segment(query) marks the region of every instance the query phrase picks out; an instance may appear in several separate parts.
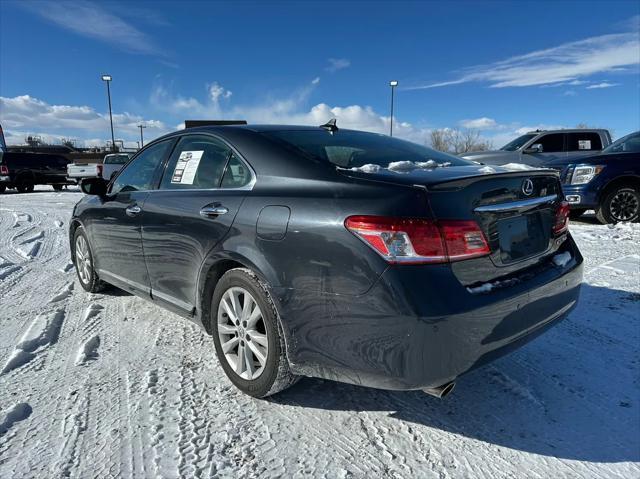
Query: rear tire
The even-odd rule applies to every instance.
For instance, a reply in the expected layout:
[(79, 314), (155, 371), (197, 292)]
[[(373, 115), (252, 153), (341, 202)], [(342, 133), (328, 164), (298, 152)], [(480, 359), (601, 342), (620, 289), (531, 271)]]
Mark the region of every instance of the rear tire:
[(637, 187), (630, 185), (621, 185), (608, 192), (599, 206), (596, 210), (596, 216), (599, 221), (604, 224), (615, 223), (623, 221), (626, 222), (637, 222), (640, 217), (640, 191)]
[(63, 189), (63, 185), (57, 184), (55, 184), (51, 186), (54, 190), (55, 191), (62, 191)]
[(24, 178), (20, 178), (22, 179), (18, 179), (15, 186), (18, 193), (30, 193), (34, 191), (34, 184), (32, 180), (30, 179)]
[(244, 268), (236, 268), (225, 273), (218, 282), (212, 297), (210, 312), (210, 321), (217, 357), (225, 373), (234, 385), (243, 392), (254, 397), (261, 398), (277, 393), (293, 385), (299, 378), (291, 373), (286, 355), (285, 343), (279, 322), (277, 310), (269, 294), (267, 285), (260, 281), (252, 271)]
[(72, 253), (73, 255), (73, 261), (80, 284), (87, 292), (94, 293), (101, 291), (104, 287), (105, 283), (101, 281), (95, 271), (93, 257), (87, 236), (83, 228), (80, 225), (76, 230), (74, 236)]

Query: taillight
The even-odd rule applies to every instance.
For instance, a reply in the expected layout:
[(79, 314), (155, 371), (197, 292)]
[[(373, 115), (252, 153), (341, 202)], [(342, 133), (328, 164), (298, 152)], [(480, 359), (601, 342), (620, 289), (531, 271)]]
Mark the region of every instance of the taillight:
[(553, 230), (554, 234), (558, 235), (564, 233), (568, 228), (569, 217), (570, 211), (569, 203), (567, 201), (563, 200), (559, 205), (556, 211), (555, 221), (553, 226)]
[(97, 166), (98, 176), (101, 177), (103, 172), (103, 165), (101, 164), (97, 164)]
[(8, 175), (9, 173), (8, 167), (5, 165), (0, 165), (0, 174), (4, 175)]
[(490, 250), (482, 232), (474, 221), (433, 221), (417, 218), (400, 218), (373, 216), (351, 216), (345, 220), (345, 226), (391, 263), (443, 263), (451, 261), (456, 261), (489, 254)]

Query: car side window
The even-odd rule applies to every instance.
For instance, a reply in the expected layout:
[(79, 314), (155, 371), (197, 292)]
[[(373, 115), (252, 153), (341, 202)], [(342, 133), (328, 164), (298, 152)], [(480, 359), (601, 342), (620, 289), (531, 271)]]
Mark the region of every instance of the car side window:
[(130, 163), (125, 168), (117, 177), (112, 186), (110, 192), (112, 194), (131, 191), (141, 191), (153, 189), (153, 181), (156, 170), (161, 161), (165, 158), (172, 143), (172, 140), (166, 140), (150, 146), (144, 150)]
[(548, 134), (541, 137), (536, 140), (534, 140), (532, 144), (541, 144), (543, 148), (542, 153), (556, 152), (560, 152), (564, 151), (564, 134), (560, 133), (555, 133), (553, 134)]
[(163, 176), (160, 189), (206, 189), (219, 188), (225, 167), (232, 152), (231, 148), (222, 141), (207, 135), (187, 135), (180, 139), (169, 160)]
[(582, 133), (568, 133), (568, 151), (581, 151), (602, 150), (602, 145), (600, 135), (593, 132), (586, 132)]
[(221, 185), (222, 188), (240, 188), (248, 185), (252, 179), (252, 175), (248, 166), (233, 153), (225, 170)]

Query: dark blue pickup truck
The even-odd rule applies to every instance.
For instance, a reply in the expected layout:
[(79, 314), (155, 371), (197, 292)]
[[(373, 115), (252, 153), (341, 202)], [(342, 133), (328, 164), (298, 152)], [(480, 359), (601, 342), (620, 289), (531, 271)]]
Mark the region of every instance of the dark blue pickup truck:
[(638, 221), (640, 217), (640, 131), (628, 135), (616, 141), (595, 156), (554, 160), (544, 165), (560, 172), (564, 194), (571, 207), (571, 217), (576, 218), (589, 209), (595, 210), (597, 219), (603, 223), (614, 223), (622, 221)]

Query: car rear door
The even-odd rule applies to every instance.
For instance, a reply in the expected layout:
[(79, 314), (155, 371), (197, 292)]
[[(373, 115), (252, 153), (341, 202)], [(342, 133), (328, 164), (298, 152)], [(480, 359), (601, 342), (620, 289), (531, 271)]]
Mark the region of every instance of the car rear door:
[(598, 153), (603, 148), (601, 136), (598, 133), (590, 131), (586, 131), (584, 132), (577, 132), (567, 133), (567, 146), (568, 156), (572, 158), (577, 157), (591, 156)]
[(198, 274), (206, 257), (227, 234), (243, 201), (253, 182), (254, 174), (237, 152), (220, 138), (207, 134), (185, 134), (179, 141), (168, 160), (159, 189), (151, 192), (145, 202), (142, 229), (142, 238), (146, 262), (150, 277), (152, 296), (169, 307), (184, 313), (191, 313), (195, 305)]
[[(542, 166), (547, 162), (566, 157), (565, 137), (565, 133), (548, 133), (550, 134), (545, 134), (531, 141), (532, 142), (523, 149), (522, 160), (523, 163), (536, 167)], [(542, 146), (542, 152), (532, 153), (526, 153), (526, 151), (534, 145), (538, 145), (538, 144)]]
[(145, 202), (151, 190), (155, 188), (161, 174), (161, 167), (176, 140), (170, 139), (149, 145), (133, 159), (111, 185), (106, 198), (86, 215), (90, 220), (84, 225), (88, 229), (90, 243), (94, 250), (99, 275), (104, 279), (128, 290), (135, 290), (150, 293), (150, 282), (144, 259), (141, 237), (141, 224)]

